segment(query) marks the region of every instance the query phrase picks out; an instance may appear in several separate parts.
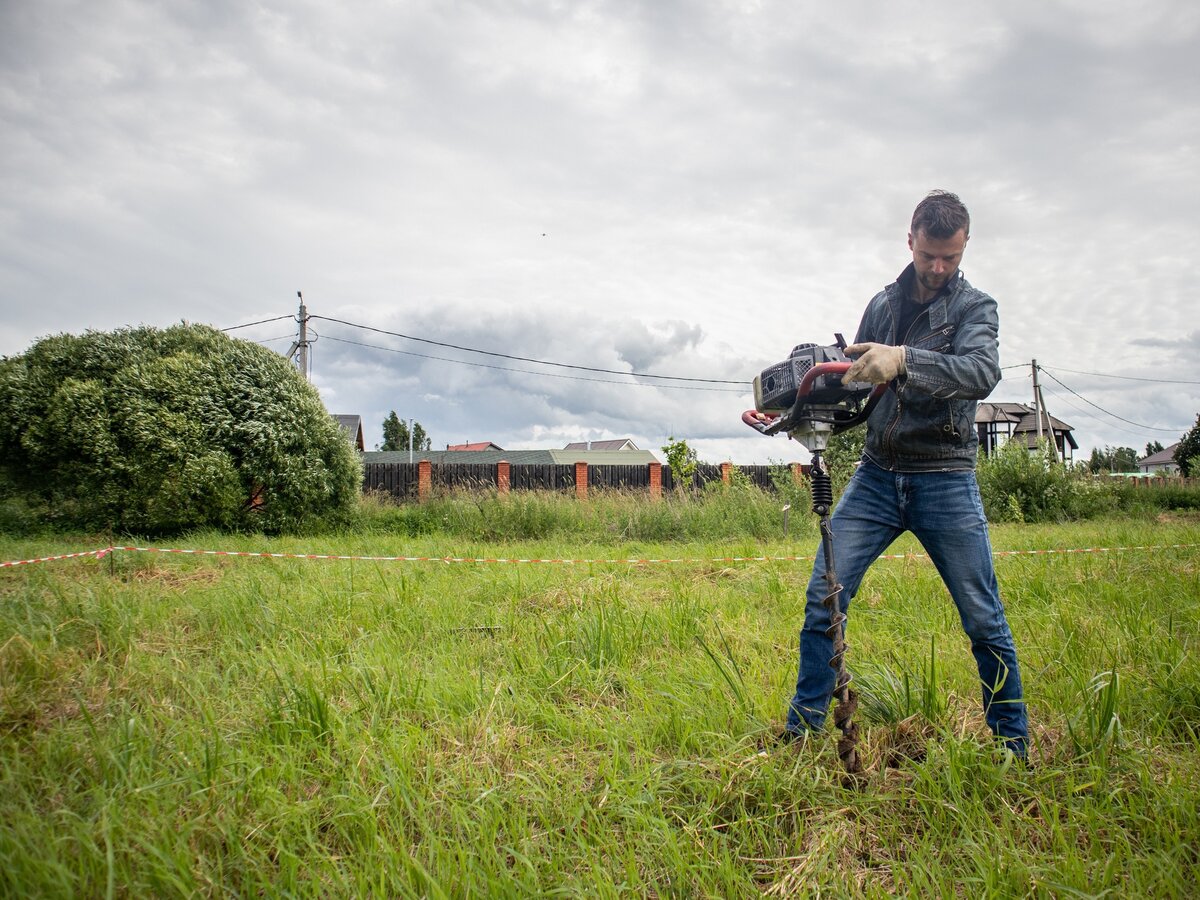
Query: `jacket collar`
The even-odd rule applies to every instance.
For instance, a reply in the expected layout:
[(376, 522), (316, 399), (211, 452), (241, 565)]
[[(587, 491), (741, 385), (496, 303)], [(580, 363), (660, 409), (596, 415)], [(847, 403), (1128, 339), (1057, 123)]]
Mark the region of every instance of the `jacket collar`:
[[(965, 282), (965, 277), (960, 269), (926, 305), (931, 329), (940, 329), (949, 322), (948, 308), (954, 297)], [(895, 283), (896, 290), (892, 297), (898, 302), (902, 302), (911, 295), (915, 273), (915, 266), (910, 262), (898, 277)]]

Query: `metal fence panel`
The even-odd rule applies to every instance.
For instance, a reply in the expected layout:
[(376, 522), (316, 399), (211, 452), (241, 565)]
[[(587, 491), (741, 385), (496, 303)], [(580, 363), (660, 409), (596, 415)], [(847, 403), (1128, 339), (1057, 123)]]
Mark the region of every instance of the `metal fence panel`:
[(598, 487), (616, 489), (631, 489), (648, 490), (650, 482), (649, 469), (648, 465), (591, 465), (588, 470), (589, 488)]
[(385, 493), (397, 499), (416, 499), (418, 490), (418, 465), (414, 463), (370, 463), (364, 465), (363, 491)]
[[(417, 499), (418, 493), (419, 463), (370, 463), (364, 465), (363, 491), (381, 492), (400, 500)], [(497, 483), (497, 464), (444, 463), (431, 465), (431, 483), (434, 489), (495, 490)], [(510, 469), (510, 490), (570, 491), (575, 487), (575, 465), (511, 464)], [(588, 468), (588, 487), (623, 490), (649, 490), (650, 473), (647, 465), (593, 465)], [(773, 491), (775, 487), (772, 476), (780, 466), (737, 466), (738, 471), (763, 490)], [(721, 481), (721, 465), (699, 463), (691, 480), (691, 489), (699, 491), (708, 483)], [(670, 468), (664, 465), (660, 471), (663, 492), (675, 491), (677, 482)]]
[(431, 481), (434, 488), (477, 490), (486, 490), (496, 488), (496, 464), (451, 463), (431, 465)]
[(575, 469), (574, 465), (530, 464), (514, 465), (510, 466), (510, 486), (512, 490), (550, 490), (555, 491), (575, 488)]

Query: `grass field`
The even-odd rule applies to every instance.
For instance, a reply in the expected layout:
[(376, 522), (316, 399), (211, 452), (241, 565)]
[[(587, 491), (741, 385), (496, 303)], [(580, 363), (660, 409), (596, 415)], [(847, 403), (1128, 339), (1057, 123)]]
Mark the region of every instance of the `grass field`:
[[(6, 896), (351, 895), (457, 897), (544, 894), (603, 896), (1195, 896), (1200, 859), (1200, 518), (1162, 515), (1073, 525), (993, 527), (996, 550), (1139, 548), (1090, 553), (998, 555), (997, 568), (1022, 660), (1033, 729), (1032, 768), (1013, 763), (989, 744), (966, 640), (932, 565), (918, 557), (878, 561), (851, 610), (849, 658), (863, 696), (865, 784), (844, 786), (830, 735), (797, 748), (773, 743), (791, 690), (808, 560), (725, 561), (729, 557), (810, 556), (815, 532), (796, 525), (791, 540), (473, 542), (434, 533), (413, 538), (368, 534), (293, 539), (197, 534), (172, 545), (207, 549), (387, 556), (609, 559), (668, 558), (674, 562), (485, 563), (322, 561), (129, 553), (0, 569), (0, 893)], [(106, 538), (0, 540), (0, 562), (103, 547)], [(904, 540), (891, 553), (920, 551)]]

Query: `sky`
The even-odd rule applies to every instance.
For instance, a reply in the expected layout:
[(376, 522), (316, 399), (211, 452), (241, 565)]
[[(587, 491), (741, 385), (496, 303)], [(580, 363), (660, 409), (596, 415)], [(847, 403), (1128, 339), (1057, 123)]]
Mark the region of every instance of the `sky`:
[(1049, 412), (1072, 426), (1084, 460), (1093, 447), (1171, 445), (1196, 423), (1200, 405), (1200, 319), (1195, 315), (1200, 234), (1200, 6), (1188, 0), (1014, 0), (1004, 3), (729, 0), (285, 3), (224, 0), (0, 0), (0, 356), (15, 356), (48, 334), (201, 321), (286, 354), (297, 335), (300, 291), (309, 316), (310, 376), (331, 413), (362, 415), (368, 450), (379, 444), (388, 411), (421, 423), (435, 447), (488, 440), (506, 449), (563, 447), (567, 442), (627, 437), (658, 454), (669, 438), (685, 439), (705, 462), (808, 462), (807, 450), (783, 437), (763, 437), (740, 423), (752, 377), (802, 343), (853, 337), (866, 302), (912, 260), (905, 241), (913, 207), (932, 188), (957, 191), (972, 212), (972, 236), (961, 269), (999, 302), (1002, 380), (989, 400), (1031, 403), (1034, 359)]

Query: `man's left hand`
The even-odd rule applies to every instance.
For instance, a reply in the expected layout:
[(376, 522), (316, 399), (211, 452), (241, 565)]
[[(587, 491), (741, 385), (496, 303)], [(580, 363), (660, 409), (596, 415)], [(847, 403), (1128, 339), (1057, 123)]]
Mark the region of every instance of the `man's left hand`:
[(854, 381), (878, 384), (888, 383), (906, 371), (904, 346), (894, 346), (870, 342), (847, 346), (844, 352), (847, 356), (858, 357), (851, 367), (843, 376), (842, 383), (847, 384)]

